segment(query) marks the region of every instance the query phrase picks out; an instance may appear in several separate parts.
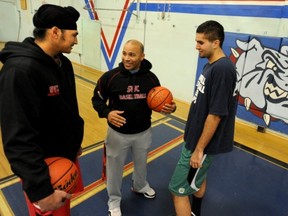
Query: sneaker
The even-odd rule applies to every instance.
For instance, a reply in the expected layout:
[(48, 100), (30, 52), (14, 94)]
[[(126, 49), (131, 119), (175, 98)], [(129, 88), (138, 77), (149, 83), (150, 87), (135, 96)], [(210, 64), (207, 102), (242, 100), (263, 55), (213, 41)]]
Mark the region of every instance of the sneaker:
[(145, 196), (145, 197), (151, 199), (156, 197), (156, 193), (154, 189), (153, 188), (149, 188), (149, 190), (142, 194)]
[(108, 216), (122, 216), (121, 209), (119, 208), (115, 208), (113, 209), (108, 211)]
[(156, 193), (154, 189), (150, 187), (147, 191), (143, 192), (141, 192), (135, 191), (133, 187), (131, 187), (131, 189), (134, 193), (143, 194), (143, 196), (149, 199), (152, 199), (156, 197)]
[[(167, 216), (176, 216), (176, 214), (170, 214)], [(191, 216), (196, 216), (192, 211), (191, 212)]]

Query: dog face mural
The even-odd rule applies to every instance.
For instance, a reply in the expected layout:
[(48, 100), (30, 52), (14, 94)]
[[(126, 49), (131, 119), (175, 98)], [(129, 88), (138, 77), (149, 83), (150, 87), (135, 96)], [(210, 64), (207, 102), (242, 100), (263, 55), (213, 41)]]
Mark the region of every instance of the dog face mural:
[(235, 63), (237, 71), (237, 88), (239, 91), (239, 103), (244, 105), (247, 109), (260, 118), (262, 118), (267, 126), (274, 120), (281, 120), (288, 124), (288, 46), (282, 46), (279, 51), (263, 46), (259, 40), (254, 38), (247, 43), (236, 39), (237, 49), (231, 49), (236, 61)]

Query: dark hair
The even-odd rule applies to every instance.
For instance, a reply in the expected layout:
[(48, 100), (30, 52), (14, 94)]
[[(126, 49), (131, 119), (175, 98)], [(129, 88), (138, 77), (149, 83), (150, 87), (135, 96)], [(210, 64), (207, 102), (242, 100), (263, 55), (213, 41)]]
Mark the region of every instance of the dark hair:
[(140, 50), (143, 54), (144, 52), (144, 46), (140, 41), (133, 39), (129, 40), (124, 44), (131, 43), (139, 45)]
[[(37, 39), (44, 39), (46, 35), (46, 33), (48, 29), (44, 28), (34, 28), (33, 33), (34, 38)], [(66, 30), (60, 29), (62, 33)]]
[(196, 33), (203, 33), (207, 38), (210, 42), (217, 40), (221, 41), (220, 42), (220, 46), (222, 49), (222, 45), (224, 41), (225, 37), (224, 33), (224, 29), (222, 25), (216, 21), (212, 20), (208, 20), (210, 21), (207, 21), (198, 26)]
[(47, 29), (45, 28), (36, 28), (33, 30), (33, 34), (34, 38), (39, 39), (44, 39), (46, 34)]

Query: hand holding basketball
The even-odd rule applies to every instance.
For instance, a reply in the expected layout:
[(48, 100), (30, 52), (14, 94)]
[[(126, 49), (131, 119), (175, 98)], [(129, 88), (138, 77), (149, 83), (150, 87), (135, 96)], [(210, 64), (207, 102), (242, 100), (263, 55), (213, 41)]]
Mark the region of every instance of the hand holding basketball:
[(76, 166), (73, 162), (68, 159), (61, 157), (51, 157), (51, 158), (44, 159), (48, 166), (51, 182), (52, 185), (55, 190), (62, 190), (68, 193), (73, 193), (74, 190), (76, 186), (78, 179), (79, 172)]
[(66, 204), (65, 203), (66, 199), (70, 199), (71, 198), (71, 194), (69, 194), (63, 191), (59, 190), (55, 190), (52, 194), (42, 199), (35, 203), (33, 203), (36, 208), (37, 208), (36, 213), (37, 211), (38, 215), (45, 215), (42, 213), (55, 210), (61, 207)]
[(163, 108), (165, 104), (172, 104), (173, 96), (169, 89), (166, 88), (161, 86), (157, 86), (157, 87), (152, 88), (149, 92), (147, 96), (147, 102), (149, 107), (153, 110), (157, 112), (160, 112)]

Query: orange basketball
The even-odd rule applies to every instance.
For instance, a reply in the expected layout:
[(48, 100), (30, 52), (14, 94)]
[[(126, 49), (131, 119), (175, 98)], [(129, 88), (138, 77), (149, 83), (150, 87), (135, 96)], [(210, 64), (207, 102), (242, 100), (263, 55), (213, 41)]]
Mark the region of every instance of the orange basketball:
[(149, 92), (147, 96), (147, 101), (148, 105), (151, 109), (155, 111), (160, 112), (164, 104), (169, 103), (167, 104), (171, 104), (173, 99), (172, 93), (166, 88), (161, 86), (157, 86), (157, 87), (152, 88)]
[(79, 172), (76, 166), (73, 162), (68, 159), (61, 157), (53, 157), (45, 159), (46, 164), (48, 165), (51, 182), (52, 185), (55, 190), (63, 190), (68, 193), (73, 193), (74, 190), (76, 186), (78, 179)]

